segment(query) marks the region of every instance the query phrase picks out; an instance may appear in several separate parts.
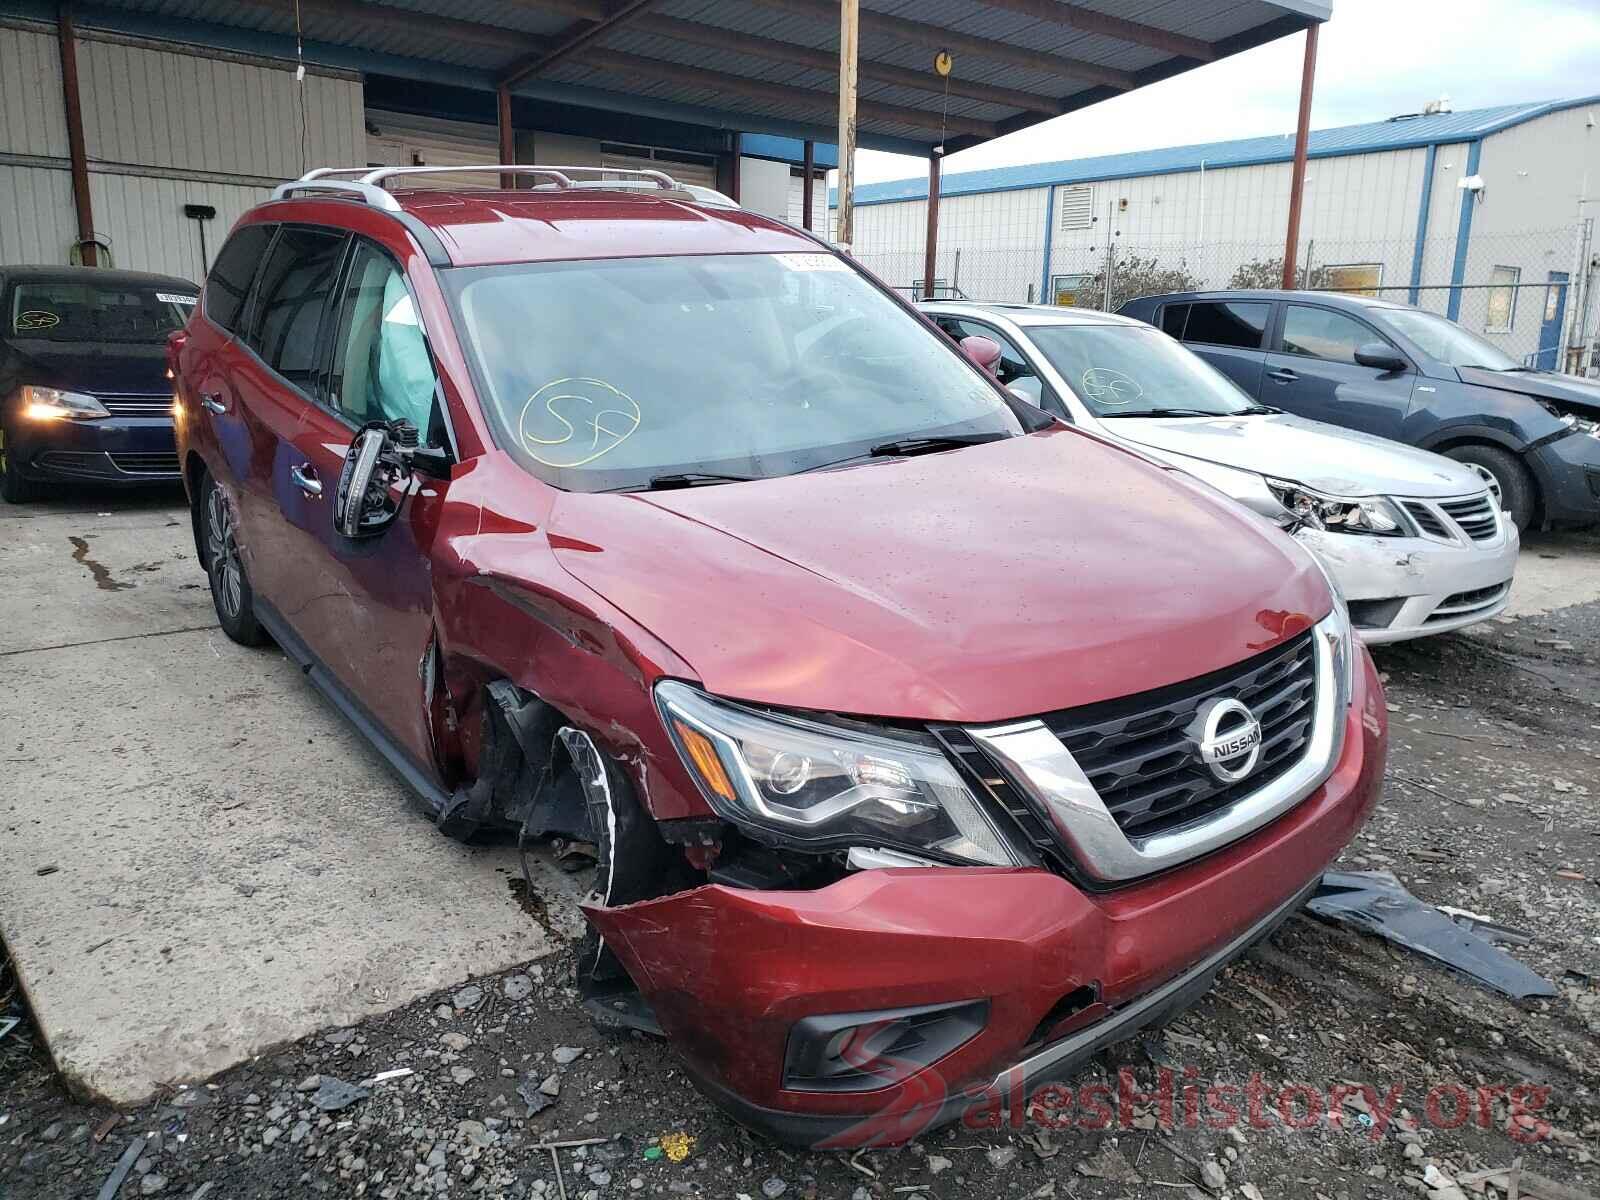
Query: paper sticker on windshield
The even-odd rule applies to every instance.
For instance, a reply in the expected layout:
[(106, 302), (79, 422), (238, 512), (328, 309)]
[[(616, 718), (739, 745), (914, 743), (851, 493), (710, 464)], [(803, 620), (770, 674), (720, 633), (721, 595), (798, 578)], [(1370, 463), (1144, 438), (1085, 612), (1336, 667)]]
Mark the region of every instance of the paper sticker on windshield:
[(543, 465), (559, 468), (581, 467), (619, 447), (639, 426), (642, 414), (635, 400), (600, 379), (569, 377), (546, 384), (528, 399), (519, 417), (519, 433), (530, 456)]
[(1110, 368), (1091, 368), (1083, 372), (1081, 380), (1085, 398), (1105, 405), (1116, 406), (1129, 404), (1141, 398), (1144, 394), (1142, 386), (1128, 375)]
[(801, 271), (819, 271), (848, 272), (848, 266), (837, 256), (823, 252), (815, 253), (781, 253), (773, 256), (790, 270)]
[(29, 310), (18, 314), (15, 321), (14, 328), (17, 333), (50, 329), (60, 325), (60, 316), (50, 312), (41, 310)]
[(157, 292), (156, 297), (159, 302), (190, 306), (194, 306), (197, 302), (198, 296)]

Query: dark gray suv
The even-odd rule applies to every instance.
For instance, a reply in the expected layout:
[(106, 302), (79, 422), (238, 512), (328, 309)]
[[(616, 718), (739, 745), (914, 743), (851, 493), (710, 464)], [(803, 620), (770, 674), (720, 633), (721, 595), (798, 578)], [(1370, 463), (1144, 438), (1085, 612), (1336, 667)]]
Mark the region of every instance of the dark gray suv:
[(1600, 383), (1526, 368), (1480, 337), (1441, 316), (1405, 305), (1365, 297), (1305, 291), (1216, 291), (1141, 297), (1123, 306), (1121, 313), (1148, 322), (1177, 338), (1261, 402), (1312, 419), (1352, 428), (1438, 452), (1468, 465), (1484, 477), (1519, 527), (1600, 522)]

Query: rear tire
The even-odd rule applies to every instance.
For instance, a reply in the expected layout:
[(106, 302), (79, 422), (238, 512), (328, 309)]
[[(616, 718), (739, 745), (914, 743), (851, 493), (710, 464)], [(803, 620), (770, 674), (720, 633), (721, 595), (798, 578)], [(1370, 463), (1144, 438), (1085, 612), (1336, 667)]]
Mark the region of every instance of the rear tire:
[(1468, 444), (1450, 448), (1444, 452), (1446, 456), (1469, 467), (1483, 479), (1501, 508), (1509, 514), (1520, 534), (1532, 524), (1537, 511), (1538, 501), (1536, 486), (1530, 474), (1515, 455), (1498, 447), (1480, 444)]
[(14, 444), (14, 439), (8, 424), (0, 420), (0, 498), (10, 504), (24, 504), (38, 497), (38, 489), (35, 483), (22, 477), (15, 468), (11, 455), (10, 447)]
[(208, 471), (202, 476), (200, 490), (200, 520), (206, 567), (215, 609), (221, 629), (235, 642), (247, 646), (260, 646), (268, 640), (254, 613), (253, 594), (237, 540), (237, 520), (231, 501)]

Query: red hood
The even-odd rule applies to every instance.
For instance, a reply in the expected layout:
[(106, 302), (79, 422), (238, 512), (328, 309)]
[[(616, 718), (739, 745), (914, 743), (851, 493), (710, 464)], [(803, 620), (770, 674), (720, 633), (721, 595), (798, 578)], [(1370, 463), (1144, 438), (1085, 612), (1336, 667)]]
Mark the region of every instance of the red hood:
[(1325, 584), (1305, 552), (1208, 490), (1072, 431), (1059, 430), (946, 453), (758, 482), (643, 494), (562, 496), (550, 523), (551, 543), (562, 566), (674, 649), (712, 693), (775, 705), (890, 718), (991, 722), (1115, 697), (1183, 680), (1235, 663), (1290, 636), (1330, 608)]

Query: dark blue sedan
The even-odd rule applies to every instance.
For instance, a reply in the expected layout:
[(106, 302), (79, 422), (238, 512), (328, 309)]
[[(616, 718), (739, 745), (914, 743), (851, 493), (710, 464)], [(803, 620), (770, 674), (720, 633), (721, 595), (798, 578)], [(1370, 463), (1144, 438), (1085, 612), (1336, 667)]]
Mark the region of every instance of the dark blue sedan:
[(198, 287), (184, 279), (152, 274), (80, 267), (0, 267), (0, 497), (11, 503), (25, 502), (49, 482), (80, 482), (120, 486), (174, 483), (180, 479), (173, 426), (173, 394), (166, 363), (166, 337), (185, 324), (196, 302)]
[(1360, 296), (1311, 291), (1228, 291), (1179, 293), (1135, 299), (1120, 311), (1163, 329), (1238, 384), (1251, 398), (1298, 415), (1407, 443), (1454, 458), (1479, 474), (1517, 525), (1591, 524), (1600, 521), (1600, 382), (1524, 367), (1491, 343), (1442, 316), (1406, 305)]

